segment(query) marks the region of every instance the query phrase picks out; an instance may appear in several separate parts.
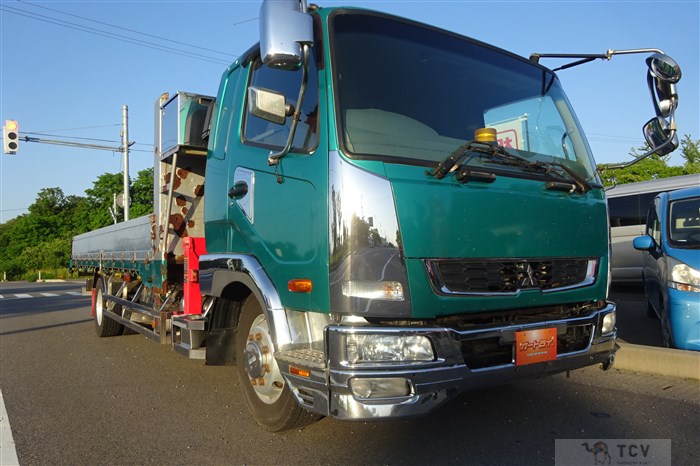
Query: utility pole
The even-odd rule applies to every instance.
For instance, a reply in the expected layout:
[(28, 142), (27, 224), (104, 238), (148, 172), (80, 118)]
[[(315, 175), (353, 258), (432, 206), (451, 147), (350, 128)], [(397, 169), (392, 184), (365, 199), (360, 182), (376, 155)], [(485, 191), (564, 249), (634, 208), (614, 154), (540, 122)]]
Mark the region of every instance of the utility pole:
[(129, 143), (128, 136), (128, 107), (124, 104), (122, 107), (122, 143), (120, 147), (84, 143), (60, 140), (32, 137), (25, 135), (20, 138), (19, 134), (17, 120), (6, 120), (3, 130), (3, 140), (4, 152), (8, 154), (14, 154), (17, 150), (19, 141), (40, 143), (82, 148), (120, 152), (123, 154), (123, 203), (124, 221), (129, 220), (130, 197), (129, 194), (129, 148), (134, 142)]
[(123, 105), (122, 110), (122, 140), (123, 162), (123, 179), (124, 199), (123, 203), (124, 221), (128, 221), (129, 219), (130, 198), (129, 193), (129, 157), (128, 122), (128, 109), (127, 105)]

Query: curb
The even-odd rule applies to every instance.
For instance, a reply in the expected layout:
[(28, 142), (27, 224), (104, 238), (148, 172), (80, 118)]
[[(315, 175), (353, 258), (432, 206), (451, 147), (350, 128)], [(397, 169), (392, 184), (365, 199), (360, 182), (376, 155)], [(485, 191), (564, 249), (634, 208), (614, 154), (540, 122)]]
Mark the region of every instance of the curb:
[(646, 346), (631, 344), (618, 339), (619, 349), (616, 354), (614, 368), (625, 370), (687, 379), (700, 380), (700, 352)]

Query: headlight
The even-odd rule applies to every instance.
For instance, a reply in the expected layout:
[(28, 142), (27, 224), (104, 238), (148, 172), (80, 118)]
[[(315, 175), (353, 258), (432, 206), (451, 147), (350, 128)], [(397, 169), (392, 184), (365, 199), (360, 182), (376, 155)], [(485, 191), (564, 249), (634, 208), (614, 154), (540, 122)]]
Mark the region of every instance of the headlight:
[(603, 316), (603, 321), (601, 329), (601, 333), (605, 335), (610, 333), (614, 331), (616, 323), (616, 312), (609, 312)]
[(363, 281), (347, 281), (342, 283), (342, 295), (349, 297), (356, 297), (370, 299), (375, 299), (393, 301), (404, 301), (404, 295), (402, 283), (394, 281), (379, 281), (375, 282)]
[(374, 362), (406, 362), (431, 361), (435, 359), (431, 343), (427, 337), (419, 335), (402, 336), (374, 334), (348, 334), (346, 338), (346, 354), (348, 362), (352, 364)]
[(686, 264), (675, 259), (669, 257), (669, 267), (671, 268), (671, 272), (670, 276), (671, 280), (670, 287), (683, 291), (700, 292), (700, 272)]

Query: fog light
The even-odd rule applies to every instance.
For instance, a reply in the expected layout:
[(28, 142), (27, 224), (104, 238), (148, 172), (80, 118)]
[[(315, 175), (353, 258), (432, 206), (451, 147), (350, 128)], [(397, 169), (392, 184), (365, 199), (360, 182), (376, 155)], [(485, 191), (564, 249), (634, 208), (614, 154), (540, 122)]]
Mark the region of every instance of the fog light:
[(346, 339), (346, 355), (348, 362), (352, 364), (372, 362), (408, 362), (431, 361), (435, 359), (431, 343), (427, 337), (420, 335), (399, 336), (395, 335), (367, 334), (347, 334)]
[(616, 323), (616, 312), (609, 312), (603, 317), (603, 321), (601, 329), (602, 334), (608, 334), (614, 331)]
[(351, 379), (349, 384), (352, 392), (355, 397), (364, 399), (379, 398), (388, 398), (405, 397), (411, 394), (411, 386), (409, 381), (404, 378), (394, 377), (396, 378), (355, 378)]

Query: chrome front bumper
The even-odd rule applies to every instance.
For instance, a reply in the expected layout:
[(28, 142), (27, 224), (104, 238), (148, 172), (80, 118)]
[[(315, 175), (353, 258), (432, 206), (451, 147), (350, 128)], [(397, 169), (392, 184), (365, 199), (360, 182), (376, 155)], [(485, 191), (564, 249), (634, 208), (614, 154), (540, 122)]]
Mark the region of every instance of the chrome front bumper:
[[(468, 390), (507, 383), (517, 379), (534, 378), (602, 363), (608, 368), (616, 350), (616, 329), (603, 336), (600, 331), (604, 315), (615, 311), (615, 305), (609, 302), (605, 307), (584, 317), (549, 321), (511, 327), (493, 327), (485, 329), (460, 331), (448, 328), (409, 328), (328, 326), (327, 332), (326, 364), (311, 371), (310, 377), (284, 376), (301, 405), (309, 410), (340, 419), (365, 420), (414, 416), (428, 413), (445, 402)], [(559, 335), (568, 335), (573, 327), (588, 329), (589, 334), (572, 351), (559, 353), (555, 360), (526, 365), (516, 366), (513, 354), (508, 361), (473, 363), (471, 368), (465, 361), (475, 361), (462, 353), (467, 344), (497, 339), (504, 347), (513, 346), (515, 331), (557, 327)], [(351, 365), (345, 359), (345, 335), (358, 332), (407, 335), (416, 334), (424, 335), (431, 340), (436, 357), (435, 361), (422, 363)], [(363, 399), (354, 395), (350, 387), (352, 378), (406, 378), (410, 387), (410, 394), (404, 397)], [(290, 374), (289, 363), (281, 362), (283, 373)]]

